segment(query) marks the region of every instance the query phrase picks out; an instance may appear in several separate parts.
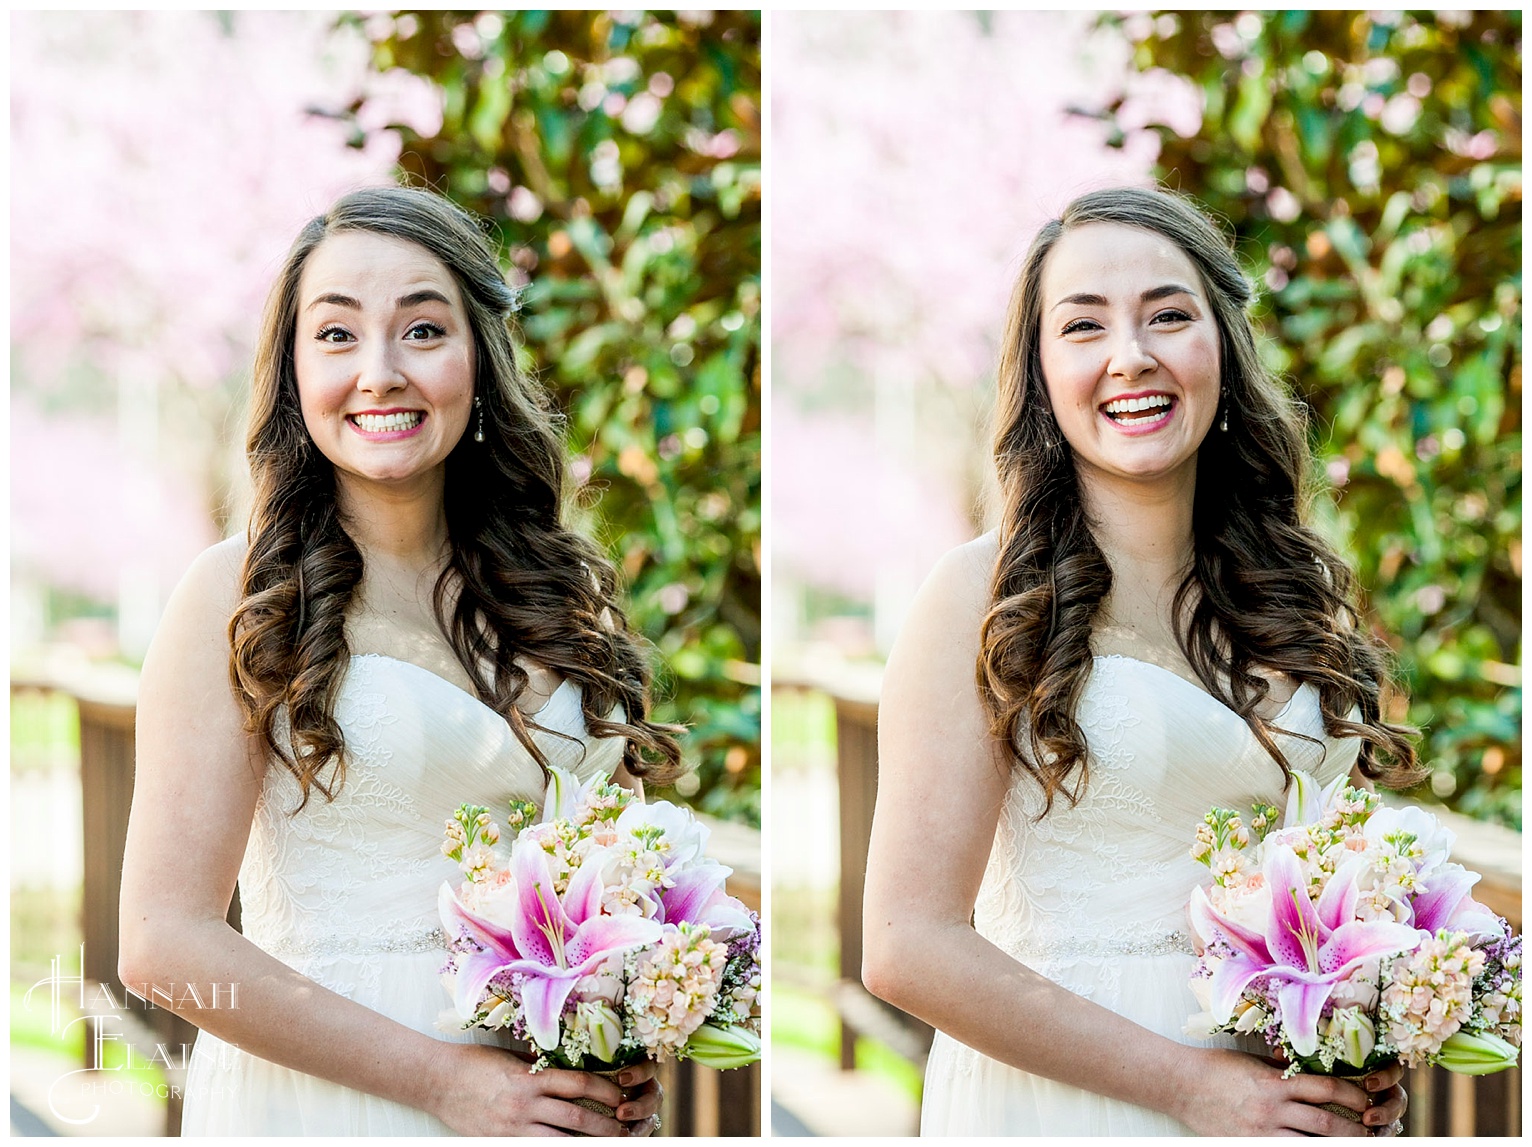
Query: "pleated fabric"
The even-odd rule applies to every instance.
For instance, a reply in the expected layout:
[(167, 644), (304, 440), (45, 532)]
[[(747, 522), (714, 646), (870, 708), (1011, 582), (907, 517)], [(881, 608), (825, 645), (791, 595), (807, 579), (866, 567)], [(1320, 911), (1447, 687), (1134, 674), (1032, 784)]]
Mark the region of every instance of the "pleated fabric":
[[(541, 801), (545, 784), (541, 770), (500, 715), (447, 680), (408, 662), (370, 654), (353, 657), (333, 713), (347, 740), (347, 772), (333, 803), (316, 794), (295, 816), (301, 797), (295, 778), (277, 763), (268, 766), (239, 878), (243, 932), (253, 943), (317, 983), (419, 1032), (455, 1042), (504, 1042), (501, 1033), (448, 1031), (438, 1028), (452, 1004), (439, 976), (446, 957), (436, 909), (441, 882), (460, 878), (455, 866), (439, 853), (446, 821), (460, 803), (483, 804), (502, 818), (509, 800)], [(451, 1135), (450, 1128), (423, 1112), (274, 1064), (204, 1032), (198, 1036), (187, 1071), (182, 1135)], [(587, 739), (577, 683), (565, 681), (533, 720), (545, 729), (533, 735), (550, 762), (585, 778), (610, 774), (622, 760), (621, 738)]]
[[(1213, 805), (1247, 812), (1256, 800), (1284, 807), (1283, 774), (1240, 717), (1192, 682), (1156, 664), (1114, 655), (1096, 658), (1076, 717), (1089, 746), (1089, 785), (1076, 807), (1061, 800), (1039, 821), (1042, 802), (1038, 784), (1019, 771), (1007, 794), (974, 912), (976, 930), (1012, 957), (1069, 990), (1181, 1044), (1262, 1050), (1262, 1044), (1224, 1036), (1201, 1040), (1184, 1034), (1188, 1019), (1201, 1010), (1188, 984), (1195, 963), (1185, 912), (1192, 888), (1209, 874), (1188, 856), (1197, 825)], [(1189, 1135), (1189, 1129), (1159, 1113), (1018, 1070), (938, 1032), (927, 1067), (921, 1126), (923, 1135)], [(1361, 743), (1324, 735), (1317, 690), (1304, 684), (1275, 719), (1278, 743), (1292, 767), (1327, 783), (1353, 767)]]

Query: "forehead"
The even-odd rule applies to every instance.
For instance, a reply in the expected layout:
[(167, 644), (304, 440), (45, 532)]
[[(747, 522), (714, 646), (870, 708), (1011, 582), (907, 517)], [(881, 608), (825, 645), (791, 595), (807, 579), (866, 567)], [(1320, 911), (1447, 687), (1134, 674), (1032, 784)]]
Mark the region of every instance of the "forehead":
[(391, 300), (415, 288), (435, 287), (457, 306), (462, 306), (456, 279), (446, 265), (426, 248), (411, 241), (366, 231), (343, 231), (325, 237), (307, 257), (299, 282), (300, 307), (322, 294), (341, 293), (367, 303), (370, 296), (376, 301)]
[(1177, 283), (1202, 294), (1202, 279), (1188, 255), (1171, 239), (1154, 231), (1117, 223), (1092, 222), (1069, 229), (1057, 240), (1045, 261), (1041, 283), (1044, 309), (1071, 293), (1091, 293), (1111, 299), (1124, 292), (1137, 296), (1141, 290), (1165, 283)]

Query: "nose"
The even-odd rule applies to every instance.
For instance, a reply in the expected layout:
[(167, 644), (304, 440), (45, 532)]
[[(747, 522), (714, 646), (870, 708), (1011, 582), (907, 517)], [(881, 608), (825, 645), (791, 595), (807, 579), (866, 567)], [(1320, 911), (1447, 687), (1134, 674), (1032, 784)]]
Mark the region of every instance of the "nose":
[(383, 395), (404, 387), (408, 384), (397, 360), (397, 350), (389, 339), (377, 339), (361, 354), (356, 385), (358, 390), (373, 395)]
[(1136, 331), (1125, 335), (1117, 341), (1107, 365), (1108, 373), (1115, 377), (1130, 381), (1156, 368), (1158, 363), (1143, 347)]

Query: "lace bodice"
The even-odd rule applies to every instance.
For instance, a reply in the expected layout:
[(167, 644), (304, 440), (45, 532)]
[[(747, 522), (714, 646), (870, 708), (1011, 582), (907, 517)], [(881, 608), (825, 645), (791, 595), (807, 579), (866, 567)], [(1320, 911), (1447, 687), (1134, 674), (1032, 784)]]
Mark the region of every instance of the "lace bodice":
[[(976, 930), (1013, 956), (1065, 982), (1068, 964), (1082, 957), (1140, 955), (1190, 949), (1186, 933), (1186, 905), (1191, 888), (1208, 874), (1188, 856), (1195, 828), (1213, 805), (1246, 811), (1256, 799), (1283, 807), (1283, 774), (1240, 717), (1197, 686), (1158, 665), (1118, 655), (1097, 657), (1076, 716), (1090, 748), (1088, 788), (1077, 807), (1060, 798), (1042, 821), (1034, 819), (1042, 807), (1041, 787), (1019, 769), (1008, 790), (976, 906)], [(1273, 721), (1286, 732), (1276, 737), (1291, 766), (1328, 781), (1353, 767), (1361, 744), (1355, 739), (1335, 740), (1324, 735), (1317, 691), (1305, 683)]]
[[(331, 981), (324, 971), (328, 959), (388, 952), (420, 952), (441, 948), (436, 902), (439, 884), (458, 875), (439, 850), (446, 819), (461, 802), (485, 805), (503, 819), (508, 799), (541, 801), (545, 782), (541, 770), (500, 715), (449, 681), (411, 663), (372, 654), (353, 657), (336, 699), (334, 717), (344, 732), (348, 757), (344, 782), (332, 803), (316, 791), (299, 813), (300, 789), (290, 771), (273, 761), (266, 772), (239, 878), (244, 934), (266, 951), (350, 996), (353, 984)], [(550, 764), (567, 767), (583, 778), (612, 772), (622, 759), (622, 738), (586, 739), (578, 685), (566, 680), (534, 718), (549, 731), (533, 733)]]

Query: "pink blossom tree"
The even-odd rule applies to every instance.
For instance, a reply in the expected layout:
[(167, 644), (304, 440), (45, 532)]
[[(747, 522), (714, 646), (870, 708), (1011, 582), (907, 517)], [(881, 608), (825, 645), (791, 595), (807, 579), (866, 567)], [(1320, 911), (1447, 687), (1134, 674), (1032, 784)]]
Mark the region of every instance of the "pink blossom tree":
[(18, 619), (14, 643), (37, 639), (42, 592), (48, 586), (119, 608), (119, 636), (128, 654), (141, 652), (165, 595), (198, 550), (239, 525), (237, 510), (248, 366), (265, 291), (298, 227), (348, 188), (387, 181), (393, 158), (386, 136), (368, 150), (349, 149), (341, 123), (307, 110), (345, 105), (362, 82), (368, 46), (356, 31), (335, 33), (333, 15), (263, 12), (33, 12), (12, 19), (12, 382), (13, 570)]
[(878, 603), (880, 645), (894, 629), (910, 594), (940, 553), (981, 529), (990, 382), (1011, 283), (1034, 231), (1072, 197), (1097, 186), (1144, 181), (1153, 141), (1111, 150), (1102, 125), (1066, 112), (1070, 105), (1092, 105), (1127, 70), (1127, 42), (1092, 33), (1085, 13), (799, 13), (776, 14), (771, 21), (771, 262), (773, 558), (775, 577)]

